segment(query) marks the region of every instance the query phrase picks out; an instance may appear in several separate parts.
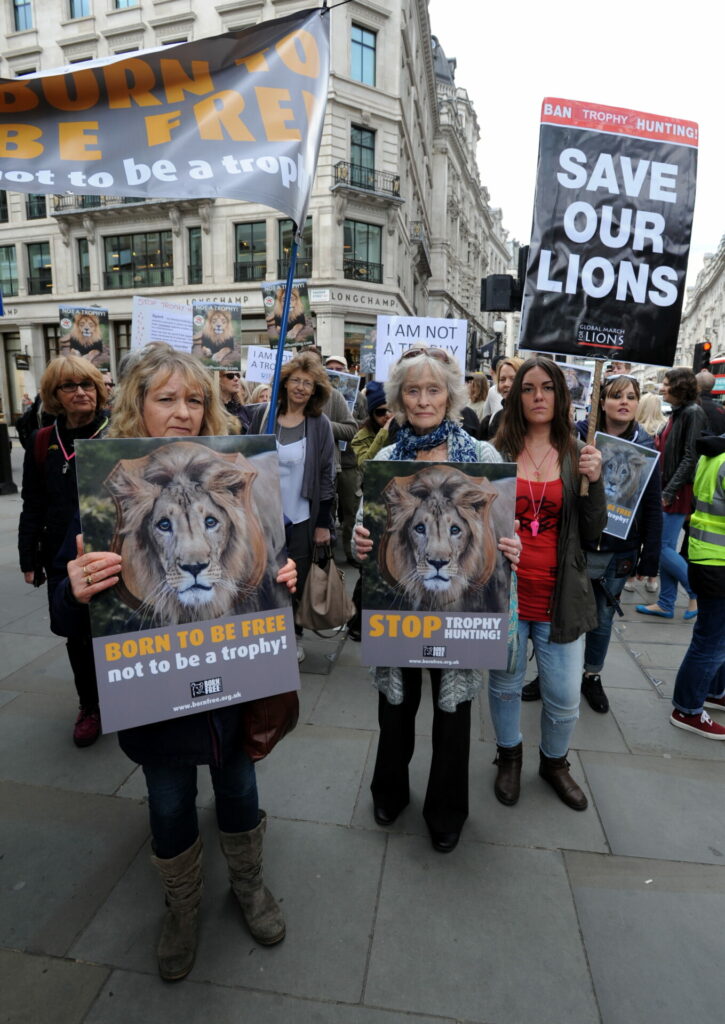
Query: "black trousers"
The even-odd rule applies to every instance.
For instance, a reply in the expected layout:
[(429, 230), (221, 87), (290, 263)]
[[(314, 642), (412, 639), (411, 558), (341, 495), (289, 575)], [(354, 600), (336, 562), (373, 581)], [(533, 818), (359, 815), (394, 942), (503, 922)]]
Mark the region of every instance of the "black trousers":
[(80, 706), (87, 711), (97, 710), (99, 701), (96, 676), (91, 637), (85, 636), (68, 637), (66, 644), (69, 661), (72, 669)]
[[(471, 706), (470, 700), (458, 705), (455, 712), (444, 712), (437, 706), (442, 672), (432, 669), (430, 673), (433, 704), (432, 757), (423, 811), (424, 818), (431, 832), (460, 832), (468, 815), (468, 789)], [(406, 668), (403, 672), (404, 701), (399, 705), (392, 705), (383, 694), (379, 694), (378, 716), (380, 735), (371, 791), (375, 803), (390, 813), (397, 813), (409, 803), (409, 766), (415, 747), (415, 720), (421, 697), (422, 669)]]

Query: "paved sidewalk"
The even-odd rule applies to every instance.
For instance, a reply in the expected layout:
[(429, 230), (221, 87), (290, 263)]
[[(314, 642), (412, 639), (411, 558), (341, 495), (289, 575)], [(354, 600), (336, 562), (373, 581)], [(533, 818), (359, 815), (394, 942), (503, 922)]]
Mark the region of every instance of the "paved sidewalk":
[[(389, 830), (373, 824), (369, 786), (377, 735), (376, 700), (355, 644), (347, 642), (334, 669), (326, 675), (323, 644), (312, 645), (302, 678), (301, 724), (258, 769), (261, 800), (269, 815), (265, 868), (269, 886), (285, 907), (287, 938), (268, 950), (251, 941), (229, 892), (214, 829), (208, 773), (200, 772), (199, 800), (206, 851), (202, 933), (196, 965), (186, 982), (168, 986), (157, 978), (153, 950), (163, 905), (158, 882), (151, 868), (143, 778), (110, 735), (83, 751), (70, 741), (76, 703), (63, 643), (48, 630), (46, 594), (25, 585), (17, 567), (16, 536), (19, 496), (0, 497), (0, 868), (0, 1024), (180, 1024), (404, 1024), (674, 1024), (723, 1020), (719, 957), (725, 908), (725, 746), (672, 728), (668, 721), (673, 680), (692, 628), (678, 617), (672, 622), (637, 617), (633, 605), (649, 596), (624, 594), (626, 617), (619, 621), (603, 676), (613, 711), (597, 716), (584, 704), (572, 754), (573, 772), (589, 794), (590, 808), (582, 814), (568, 810), (536, 775), (539, 704), (524, 704), (525, 755), (523, 792), (518, 806), (506, 809), (492, 796), (494, 739), (485, 700), (475, 708), (471, 762), (471, 814), (457, 851), (444, 857), (432, 850), (421, 815), (431, 720), (429, 701), (419, 713), (419, 742), (412, 768), (413, 803)], [(18, 485), (20, 451), (15, 443), (12, 456)]]

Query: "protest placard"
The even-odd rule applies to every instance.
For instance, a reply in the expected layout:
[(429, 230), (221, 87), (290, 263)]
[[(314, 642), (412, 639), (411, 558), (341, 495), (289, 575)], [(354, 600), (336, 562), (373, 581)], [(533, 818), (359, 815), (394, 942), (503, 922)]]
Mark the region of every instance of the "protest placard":
[(87, 359), (101, 371), (109, 371), (111, 367), (111, 359), (109, 343), (109, 323), (108, 310), (96, 307), (74, 306), (60, 306), (59, 310), (60, 334), (58, 341), (59, 345), (59, 354), (75, 355)]
[(131, 349), (141, 348), (153, 342), (163, 342), (180, 351), (191, 352), (193, 333), (192, 310), (188, 304), (149, 297), (134, 296), (132, 303), (132, 324)]
[(107, 732), (184, 716), (290, 690), (298, 684), (297, 654), (289, 593), (274, 580), (286, 557), (277, 456), (273, 437), (267, 436), (179, 438), (105, 439), (77, 445), (77, 471), (85, 550), (115, 550), (123, 557), (120, 583), (94, 597), (89, 605), (103, 730)]
[[(250, 383), (257, 383), (268, 384), (272, 381), (278, 357), (278, 350), (260, 346), (248, 346), (247, 351), (247, 360), (245, 374), (245, 380)], [(289, 350), (282, 350), (282, 361), (283, 365), (294, 357), (294, 352)]]
[(355, 374), (350, 374), (338, 371), (326, 370), (331, 386), (340, 391), (344, 398), (351, 414), (353, 411), (360, 387), (360, 377)]
[(506, 666), (509, 617), (510, 564), (497, 547), (501, 536), (514, 536), (516, 464), (391, 462), (373, 460), (364, 464), (364, 524), (370, 531), (374, 549), (363, 565), (362, 661), (369, 665), (481, 668)]
[(466, 368), (466, 348), (468, 325), (467, 320), (436, 318), (379, 315), (377, 319), (374, 372), (375, 379), (381, 382), (386, 382), (391, 366), (411, 347), (427, 346), (445, 350), (452, 356), (463, 374)]
[(192, 354), (201, 360), (203, 364), (211, 368), (219, 368), (239, 370), (241, 363), (241, 338), (242, 332), (241, 307), (240, 303), (200, 302), (195, 300), (192, 304), (193, 337)]
[(534, 217), (523, 299), (519, 348), (543, 352), (569, 354), (670, 366), (674, 358), (683, 300), (695, 196), (698, 128), (693, 122), (583, 102), (548, 98), (543, 100)]
[[(311, 345), (314, 341), (314, 327), (312, 322), (307, 284), (306, 280), (294, 279), (292, 288), (285, 343), (299, 345), (303, 343)], [(271, 342), (278, 342), (280, 338), (280, 329), (286, 290), (286, 281), (265, 282), (261, 285), (268, 336)]]
[(604, 532), (622, 539), (627, 537), (645, 489), (657, 464), (659, 453), (655, 450), (602, 432), (596, 431), (594, 440), (595, 446), (602, 452), (602, 476), (607, 506), (608, 522)]

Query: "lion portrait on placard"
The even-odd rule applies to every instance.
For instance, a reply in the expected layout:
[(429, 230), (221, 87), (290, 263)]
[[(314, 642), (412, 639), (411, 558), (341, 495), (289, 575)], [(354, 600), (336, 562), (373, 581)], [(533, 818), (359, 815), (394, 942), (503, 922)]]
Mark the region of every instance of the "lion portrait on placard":
[(387, 512), (387, 526), (378, 552), (378, 563), (383, 576), (401, 599), (401, 603), (412, 610), (454, 610), (453, 606), (465, 601), (467, 609), (477, 594), (481, 595), (497, 569), (498, 555), (497, 539), (491, 520), (491, 511), (498, 494), (488, 479), (470, 476), (460, 470), (445, 466), (430, 466), (411, 476), (392, 478), (385, 487), (382, 496)]
[(642, 475), (649, 461), (645, 455), (635, 449), (627, 450), (618, 445), (608, 444), (600, 438), (602, 457), (602, 478), (607, 501), (615, 503), (625, 508), (634, 507), (642, 482)]
[[(314, 336), (314, 330), (308, 323), (304, 305), (298, 287), (293, 287), (291, 291), (287, 326), (286, 339), (300, 341), (308, 340)], [(276, 288), (274, 304), (270, 313), (267, 317), (268, 332), (275, 337), (279, 337), (285, 294), (285, 286), (280, 286)]]
[(234, 332), (234, 326), (232, 314), (229, 310), (217, 307), (208, 307), (199, 339), (202, 355), (216, 362), (221, 362), (234, 351), (236, 342)]
[[(124, 559), (118, 594), (134, 610), (143, 627), (207, 620), (230, 614), (256, 610), (265, 603), (264, 592), (269, 583), (268, 548), (252, 495), (252, 486), (258, 473), (242, 454), (223, 454), (192, 442), (177, 442), (160, 447), (144, 458), (119, 461), (104, 482), (117, 506), (117, 526), (112, 547)], [(270, 608), (278, 599), (270, 598)]]
[(71, 354), (77, 355), (87, 359), (94, 364), (104, 354), (104, 343), (100, 325), (100, 320), (97, 315), (85, 312), (77, 312), (74, 316), (72, 326), (69, 333), (59, 339), (59, 343)]

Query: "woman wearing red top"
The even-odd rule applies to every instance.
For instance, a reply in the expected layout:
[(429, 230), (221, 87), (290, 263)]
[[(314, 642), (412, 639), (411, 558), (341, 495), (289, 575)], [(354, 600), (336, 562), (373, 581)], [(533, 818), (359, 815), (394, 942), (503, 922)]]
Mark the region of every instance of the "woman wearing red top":
[[(595, 447), (578, 442), (572, 433), (569, 392), (562, 372), (551, 360), (537, 356), (525, 361), (518, 371), (505, 405), (501, 425), (492, 442), (506, 460), (518, 462), (516, 514), (523, 546), (518, 572), (519, 646), (517, 662), (512, 671), (498, 670), (489, 672), (489, 703), (497, 740), (498, 773), (493, 791), (501, 802), (512, 806), (519, 798), (522, 749), (520, 722), (521, 691), (525, 672), (528, 640), (532, 640), (538, 664), (542, 701), (539, 773), (570, 808), (584, 811), (588, 799), (570, 775), (567, 754), (578, 715), (585, 633), (597, 625), (596, 606), (581, 541), (595, 541), (608, 521), (601, 478), (601, 455)], [(579, 495), (582, 475), (589, 480), (589, 495)]]

